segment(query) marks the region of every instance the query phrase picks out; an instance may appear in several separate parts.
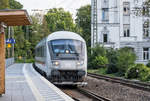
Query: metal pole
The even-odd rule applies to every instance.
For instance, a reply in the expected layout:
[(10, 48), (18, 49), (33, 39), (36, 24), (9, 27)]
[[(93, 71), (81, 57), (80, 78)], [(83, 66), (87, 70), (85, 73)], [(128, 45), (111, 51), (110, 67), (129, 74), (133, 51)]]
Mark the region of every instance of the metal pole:
[[(11, 30), (9, 25), (8, 30), (8, 39), (10, 39), (10, 30)], [(10, 48), (8, 48), (8, 58), (10, 58)]]
[[(14, 59), (14, 43), (12, 46), (12, 56)], [(14, 40), (14, 28), (12, 27), (11, 26), (12, 30), (12, 37)]]

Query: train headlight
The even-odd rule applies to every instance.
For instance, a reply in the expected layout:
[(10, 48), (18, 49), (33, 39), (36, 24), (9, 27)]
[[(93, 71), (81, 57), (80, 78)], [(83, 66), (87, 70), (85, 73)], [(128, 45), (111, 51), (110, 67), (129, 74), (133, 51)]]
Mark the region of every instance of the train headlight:
[(53, 65), (56, 66), (60, 65), (59, 64), (59, 62), (57, 61), (53, 61)]
[(77, 65), (83, 65), (84, 63), (84, 61), (79, 61), (78, 60)]

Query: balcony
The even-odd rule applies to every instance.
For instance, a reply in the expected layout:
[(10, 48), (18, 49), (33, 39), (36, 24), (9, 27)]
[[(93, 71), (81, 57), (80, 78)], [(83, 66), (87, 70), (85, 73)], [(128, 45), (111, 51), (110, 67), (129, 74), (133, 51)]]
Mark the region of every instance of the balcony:
[(100, 45), (102, 45), (107, 48), (114, 48), (115, 47), (115, 43), (113, 42), (99, 42)]
[(133, 41), (137, 41), (137, 36), (132, 36), (128, 37), (120, 36), (120, 42), (126, 42)]

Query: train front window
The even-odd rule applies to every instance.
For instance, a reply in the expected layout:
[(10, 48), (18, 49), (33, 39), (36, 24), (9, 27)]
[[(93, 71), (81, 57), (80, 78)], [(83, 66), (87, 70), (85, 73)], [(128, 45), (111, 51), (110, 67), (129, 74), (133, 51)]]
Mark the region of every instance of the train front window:
[(51, 49), (50, 49), (52, 52), (52, 54), (54, 58), (69, 59), (77, 59), (82, 55), (83, 51), (83, 43), (81, 41), (68, 39), (60, 39), (58, 40), (53, 40), (49, 42), (49, 45), (51, 45)]

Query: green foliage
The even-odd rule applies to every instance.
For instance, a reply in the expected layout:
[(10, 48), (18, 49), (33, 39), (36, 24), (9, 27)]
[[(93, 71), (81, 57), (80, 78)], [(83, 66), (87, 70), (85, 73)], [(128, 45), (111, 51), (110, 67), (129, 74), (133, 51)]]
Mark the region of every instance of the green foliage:
[(133, 66), (136, 59), (136, 56), (132, 49), (125, 47), (126, 48), (122, 48), (118, 50), (117, 55), (117, 64), (116, 62), (118, 70), (120, 74), (120, 75), (124, 76), (124, 75), (128, 68), (132, 66), (132, 64)]
[(92, 50), (92, 52), (89, 56), (89, 60), (88, 65), (89, 68), (96, 68), (94, 69), (101, 67), (103, 66), (101, 65), (106, 65), (108, 62), (108, 60), (106, 56), (106, 49), (103, 47), (97, 44), (94, 48), (90, 49)]
[(136, 56), (132, 49), (126, 47), (124, 48), (118, 49), (120, 50), (110, 49), (105, 49), (104, 47), (97, 44), (94, 48), (91, 49), (92, 52), (91, 52), (89, 59), (88, 68), (92, 68), (96, 69), (102, 67), (107, 67), (107, 73), (111, 74), (112, 73), (116, 73), (120, 75), (120, 76), (124, 76), (125, 72), (126, 74), (127, 69), (133, 65), (134, 65), (135, 59), (136, 61)]
[(74, 31), (75, 27), (75, 25), (73, 21), (72, 16), (69, 12), (64, 11), (64, 9), (62, 8), (53, 8), (52, 10), (51, 8), (45, 16), (46, 22), (47, 20), (48, 28), (49, 28), (51, 32), (60, 31), (64, 31), (62, 30), (69, 31)]
[(22, 9), (23, 7), (23, 5), (19, 2), (15, 0), (9, 0), (9, 8), (14, 9)]
[(9, 0), (1, 0), (0, 3), (0, 9), (5, 9), (9, 8)]
[(117, 50), (115, 50), (111, 48), (112, 49), (108, 49), (107, 51), (107, 55), (109, 64), (107, 70), (108, 75), (109, 74), (118, 72), (117, 64), (118, 60), (117, 55)]
[(150, 68), (150, 59), (147, 64), (145, 65)]
[(1, 0), (0, 3), (0, 9), (10, 9), (8, 8), (13, 9), (22, 9), (23, 7), (23, 5), (19, 2), (15, 0)]
[(143, 64), (137, 64), (133, 66), (128, 69), (125, 75), (126, 78), (129, 79), (138, 79), (142, 81), (146, 81), (150, 80), (150, 69), (148, 68)]
[(84, 6), (78, 9), (77, 12), (77, 16), (76, 14), (77, 17), (75, 21), (76, 21), (77, 26), (80, 30), (80, 32), (79, 32), (82, 37), (86, 40), (87, 46), (88, 47), (92, 46), (91, 45), (91, 6), (89, 5), (85, 5), (87, 6)]
[(27, 59), (23, 57), (24, 58), (20, 59), (16, 58), (15, 61), (17, 63), (34, 63), (35, 61), (33, 58)]
[(91, 73), (102, 74), (106, 75), (107, 68), (100, 68), (96, 69), (88, 69), (87, 73), (88, 72)]
[(93, 62), (95, 62), (92, 64), (96, 65), (93, 67), (101, 68), (102, 67), (106, 67), (108, 63), (108, 61), (107, 57), (103, 56), (96, 56), (96, 57)]

